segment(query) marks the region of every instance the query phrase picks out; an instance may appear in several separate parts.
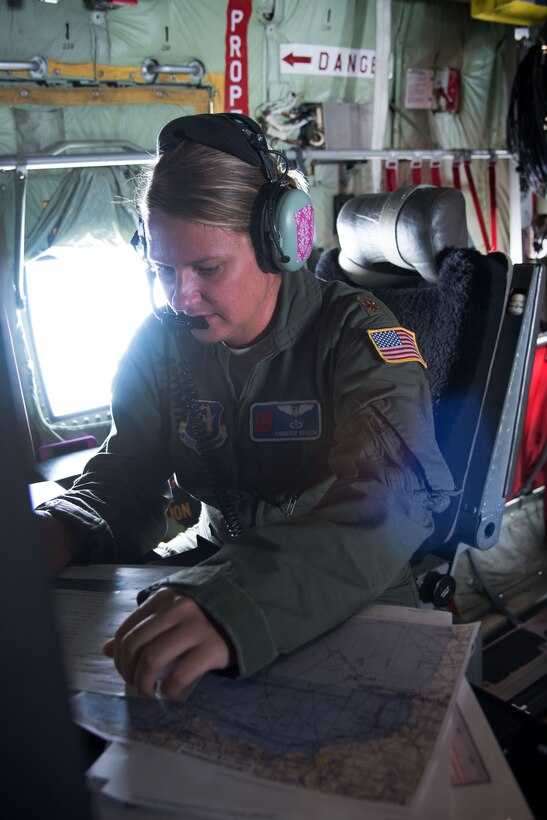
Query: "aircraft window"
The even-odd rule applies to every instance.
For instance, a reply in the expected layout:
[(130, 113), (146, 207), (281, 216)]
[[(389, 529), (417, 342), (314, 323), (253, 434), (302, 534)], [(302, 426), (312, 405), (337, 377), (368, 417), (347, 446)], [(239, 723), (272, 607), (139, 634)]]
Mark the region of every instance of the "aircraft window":
[(27, 291), (30, 325), (39, 374), (52, 418), (80, 415), (109, 405), (112, 379), (120, 357), (137, 327), (150, 311), (149, 289), (142, 263), (130, 246), (101, 245), (89, 247), (58, 247), (26, 265)]

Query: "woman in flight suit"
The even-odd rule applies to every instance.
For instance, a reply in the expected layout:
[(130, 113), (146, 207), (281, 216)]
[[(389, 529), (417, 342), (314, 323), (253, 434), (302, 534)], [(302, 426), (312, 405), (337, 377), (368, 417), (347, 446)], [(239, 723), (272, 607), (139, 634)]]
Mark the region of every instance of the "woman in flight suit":
[(217, 114), (179, 118), (166, 126), (158, 138), (158, 160), (138, 200), (144, 252), (167, 297), (168, 307), (144, 321), (121, 363), (113, 388), (111, 434), (71, 489), (39, 510), (56, 572), (70, 561), (132, 562), (158, 545), (165, 530), (166, 484), (171, 477), (202, 503), (199, 525), (170, 542), (170, 553), (198, 546), (195, 554), (183, 552), (186, 566), (139, 595), (139, 605), (105, 646), (124, 679), (151, 696), (164, 667), (172, 665), (160, 688), (173, 697), (207, 670), (224, 669), (247, 676), (335, 626), (373, 601), (419, 605), (408, 561), (433, 530), (435, 513), (446, 508), (454, 484), (436, 445), (424, 363), (414, 338), (373, 295), (340, 282), (320, 282), (304, 266), (312, 247), (313, 209), (297, 173), (289, 172), (286, 159), (270, 151), (257, 124), (241, 115)]

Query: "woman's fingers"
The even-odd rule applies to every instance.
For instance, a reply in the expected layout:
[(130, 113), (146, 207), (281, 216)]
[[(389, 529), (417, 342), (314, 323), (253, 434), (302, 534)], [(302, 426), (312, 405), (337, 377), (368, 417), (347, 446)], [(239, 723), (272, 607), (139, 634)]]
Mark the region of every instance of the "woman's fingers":
[(207, 671), (224, 668), (231, 664), (231, 648), (222, 635), (193, 600), (168, 588), (161, 588), (131, 614), (118, 629), (115, 636), (104, 644), (103, 650), (106, 655), (114, 658), (117, 669), (125, 680), (143, 693), (151, 696), (155, 694), (157, 682), (166, 667), (172, 665), (161, 687), (162, 693), (168, 696), (177, 695)]
[(223, 646), (216, 647), (200, 645), (190, 650), (174, 663), (160, 685), (160, 693), (166, 697), (176, 697), (189, 687), (204, 674), (215, 669), (224, 669), (230, 665), (230, 655), (226, 643), (222, 641)]
[[(165, 663), (173, 659), (178, 653), (186, 651), (191, 646), (190, 639), (191, 628), (196, 612), (201, 612), (193, 600), (179, 595), (170, 589), (164, 588), (159, 590), (133, 613), (126, 620), (115, 633), (114, 658), (117, 669), (127, 682), (139, 688), (135, 676), (135, 669), (140, 660), (141, 653), (146, 649), (145, 662), (148, 666), (156, 668), (161, 659)], [(172, 648), (171, 658), (166, 658), (166, 652), (157, 650), (155, 641), (176, 626), (182, 626), (180, 633), (173, 633), (169, 640), (169, 644)], [(164, 647), (162, 641), (158, 645)]]
[(120, 653), (121, 642), (128, 633), (148, 616), (157, 610), (161, 601), (166, 599), (171, 600), (173, 592), (167, 588), (162, 588), (150, 596), (127, 617), (117, 629), (114, 637), (107, 640), (103, 646), (103, 652), (106, 656), (114, 658), (118, 669), (117, 657)]
[(207, 621), (204, 629), (188, 630), (186, 626), (178, 626), (154, 639), (141, 650), (134, 671), (133, 685), (142, 693), (151, 696), (155, 694), (157, 684), (166, 668), (170, 669), (161, 682), (160, 692), (167, 697), (173, 697), (179, 694), (200, 678), (204, 673), (212, 670), (226, 668), (230, 661), (230, 651), (225, 641)]
[(114, 656), (114, 638), (109, 638), (104, 644), (102, 648), (103, 653), (108, 657), (113, 658)]

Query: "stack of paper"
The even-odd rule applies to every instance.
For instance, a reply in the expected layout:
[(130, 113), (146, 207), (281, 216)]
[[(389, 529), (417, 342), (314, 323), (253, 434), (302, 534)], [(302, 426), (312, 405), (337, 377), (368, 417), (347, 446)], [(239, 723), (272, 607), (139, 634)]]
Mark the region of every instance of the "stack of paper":
[[(100, 656), (100, 646), (134, 605), (134, 590), (154, 581), (158, 568), (115, 569), (95, 567), (68, 571), (57, 594), (61, 621), (72, 626), (64, 631), (71, 686), (81, 692), (73, 700), (76, 722), (114, 743), (90, 773), (108, 797), (188, 817), (258, 820), (385, 818), (438, 818), (438, 800), (443, 802), (443, 816), (452, 803), (455, 811), (470, 800), (492, 802), (493, 766), (509, 776), (511, 788), (498, 806), (503, 815), (481, 813), (481, 820), (502, 816), (532, 819), (495, 743), (488, 744), (489, 767), (469, 728), (465, 713), (476, 708), (472, 694), (464, 682), (464, 673), (479, 625), (452, 625), (450, 614), (393, 607), (371, 607), (331, 632), (248, 679), (238, 680), (215, 674), (205, 675), (184, 701), (140, 698), (124, 690), (112, 664)], [(89, 602), (76, 630), (69, 585), (78, 585), (78, 611), (82, 613), (82, 595)], [(492, 738), (479, 709), (471, 725), (481, 724), (483, 737)], [(508, 798), (514, 799), (517, 813), (508, 814)], [(95, 651), (82, 652), (82, 639)]]

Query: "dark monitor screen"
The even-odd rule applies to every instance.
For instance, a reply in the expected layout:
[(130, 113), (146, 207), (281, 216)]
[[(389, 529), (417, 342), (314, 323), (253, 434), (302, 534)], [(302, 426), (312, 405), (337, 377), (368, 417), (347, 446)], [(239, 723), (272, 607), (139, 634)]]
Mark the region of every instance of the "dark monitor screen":
[(71, 719), (61, 651), (57, 635), (48, 567), (32, 512), (27, 479), (32, 472), (29, 460), (28, 434), (22, 414), (10, 334), (3, 306), (7, 303), (1, 299), (0, 307), (0, 603), (2, 614), (0, 621), (0, 647), (2, 666), (0, 677), (0, 729), (2, 737), (2, 794), (0, 798), (0, 814), (9, 819), (39, 820), (46, 818), (76, 818), (84, 820), (91, 817), (85, 784), (84, 755), (78, 732)]

